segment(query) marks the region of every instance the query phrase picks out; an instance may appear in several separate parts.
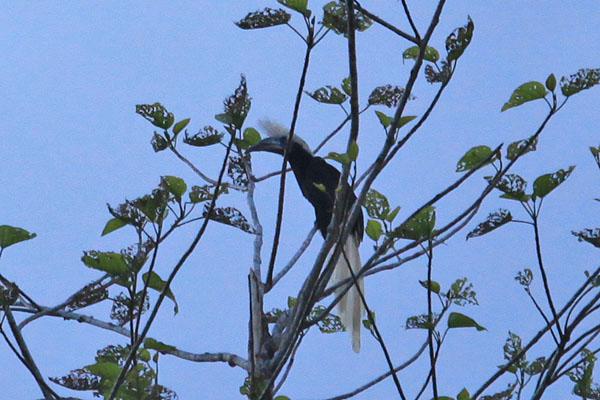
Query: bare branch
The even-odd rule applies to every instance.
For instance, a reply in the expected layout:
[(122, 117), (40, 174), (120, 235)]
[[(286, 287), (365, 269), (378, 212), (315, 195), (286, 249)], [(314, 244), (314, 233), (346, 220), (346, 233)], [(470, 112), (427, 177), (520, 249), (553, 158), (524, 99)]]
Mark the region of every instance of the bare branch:
[(358, 1), (354, 1), (355, 5), (357, 10), (358, 10), (374, 21), (398, 35), (418, 45), (419, 43), (419, 39), (403, 31), (391, 24), (385, 21), (379, 17), (371, 13), (367, 10), (362, 7)]
[(272, 286), (275, 286), (278, 281), (286, 275), (289, 270), (293, 267), (300, 257), (308, 247), (317, 231), (316, 224), (308, 234), (306, 238), (303, 242), (298, 250), (294, 255), (290, 261), (284, 267), (273, 279)]
[[(126, 337), (131, 337), (131, 332), (127, 329), (121, 326), (108, 322), (100, 320), (91, 316), (79, 313), (62, 310), (54, 310), (54, 308), (41, 306), (46, 316), (58, 317), (67, 320), (75, 321), (93, 326), (113, 332)], [(224, 352), (214, 353), (193, 353), (188, 351), (176, 349), (170, 350), (163, 350), (162, 353), (169, 354), (182, 359), (197, 362), (211, 362), (220, 361), (243, 368), (244, 370), (248, 370), (248, 362), (244, 359), (234, 354)], [(18, 307), (11, 307), (13, 311), (19, 312), (34, 313), (34, 309)]]
[[(194, 173), (195, 173), (202, 179), (208, 183), (212, 185), (216, 185), (218, 181), (216, 181), (208, 176), (202, 172), (190, 161), (177, 150), (174, 146), (170, 145), (170, 150), (182, 161), (192, 169)], [(246, 191), (246, 187), (238, 186), (230, 184), (228, 187), (239, 191)]]

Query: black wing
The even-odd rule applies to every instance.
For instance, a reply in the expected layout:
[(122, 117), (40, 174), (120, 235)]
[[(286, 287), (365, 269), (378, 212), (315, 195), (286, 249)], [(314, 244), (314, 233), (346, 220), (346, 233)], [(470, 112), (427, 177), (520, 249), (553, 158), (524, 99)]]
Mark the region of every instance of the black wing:
[[(304, 195), (314, 207), (317, 221), (317, 225), (323, 236), (325, 236), (327, 227), (331, 220), (336, 188), (340, 177), (340, 173), (337, 169), (326, 162), (320, 157), (313, 157), (306, 169), (304, 182), (301, 183), (301, 188)], [(358, 238), (362, 241), (364, 229), (362, 210), (360, 208), (360, 213), (355, 225), (354, 231)], [(350, 209), (356, 200), (355, 194), (349, 190), (348, 209)]]

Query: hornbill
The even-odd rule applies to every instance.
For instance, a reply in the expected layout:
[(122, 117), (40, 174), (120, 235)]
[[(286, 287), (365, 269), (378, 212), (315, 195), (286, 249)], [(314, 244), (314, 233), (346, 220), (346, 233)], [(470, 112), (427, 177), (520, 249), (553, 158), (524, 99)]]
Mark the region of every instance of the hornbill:
[[(303, 195), (314, 207), (317, 227), (325, 239), (327, 228), (331, 221), (335, 196), (335, 190), (339, 184), (340, 173), (337, 169), (326, 162), (320, 157), (314, 156), (306, 142), (294, 134), (287, 158), (290, 164)], [(345, 242), (331, 278), (333, 284), (351, 277), (349, 266), (356, 275), (361, 267), (358, 247), (363, 238), (364, 226), (362, 211), (361, 210), (352, 231)], [(360, 296), (354, 284), (337, 305), (342, 324), (351, 335), (353, 350), (358, 353), (360, 349), (360, 333), (361, 319), (364, 309)], [(270, 136), (249, 147), (248, 151), (265, 151), (283, 155), (287, 146), (288, 130), (281, 125), (270, 121), (261, 121), (261, 125)], [(346, 207), (349, 211), (356, 200), (355, 194), (349, 189)], [(360, 290), (364, 295), (364, 285), (362, 278), (357, 281)]]

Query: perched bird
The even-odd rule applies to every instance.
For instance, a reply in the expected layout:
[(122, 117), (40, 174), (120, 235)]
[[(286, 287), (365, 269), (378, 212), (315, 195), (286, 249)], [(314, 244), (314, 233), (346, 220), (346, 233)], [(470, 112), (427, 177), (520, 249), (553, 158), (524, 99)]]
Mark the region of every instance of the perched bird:
[[(314, 207), (317, 227), (325, 238), (328, 225), (331, 221), (335, 196), (335, 190), (339, 183), (340, 173), (337, 169), (326, 162), (320, 157), (314, 156), (306, 142), (294, 134), (287, 158), (303, 195)], [(361, 267), (360, 256), (358, 250), (359, 245), (363, 238), (364, 226), (362, 211), (361, 210), (354, 226), (343, 247), (343, 252), (340, 256), (335, 267), (331, 280), (333, 284), (351, 277), (349, 266), (356, 275)], [(359, 293), (354, 285), (339, 302), (337, 306), (342, 323), (351, 336), (353, 350), (358, 353), (360, 349), (360, 333), (361, 319), (364, 309)], [(269, 121), (262, 121), (261, 124), (269, 136), (250, 147), (247, 151), (265, 151), (283, 155), (287, 146), (288, 130), (282, 125)], [(355, 194), (349, 189), (348, 194), (347, 209), (349, 210), (356, 200)], [(364, 285), (362, 278), (357, 281), (360, 290), (364, 295)]]

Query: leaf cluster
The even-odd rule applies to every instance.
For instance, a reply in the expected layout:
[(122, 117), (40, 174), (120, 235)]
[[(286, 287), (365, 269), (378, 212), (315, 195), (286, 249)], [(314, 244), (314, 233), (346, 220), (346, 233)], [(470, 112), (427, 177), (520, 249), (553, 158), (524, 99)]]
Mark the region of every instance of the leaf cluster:
[[(130, 350), (129, 346), (110, 345), (96, 352), (95, 363), (73, 370), (61, 377), (50, 377), (51, 381), (66, 388), (79, 391), (93, 391), (94, 396), (108, 398), (115, 381), (119, 375)], [(178, 400), (177, 393), (157, 383), (157, 371), (150, 365), (151, 361), (158, 364), (158, 355), (151, 356), (150, 352), (144, 348), (140, 348), (136, 355), (137, 363), (126, 376), (124, 383), (119, 389), (115, 398), (119, 400), (136, 400), (142, 398), (150, 400)]]

